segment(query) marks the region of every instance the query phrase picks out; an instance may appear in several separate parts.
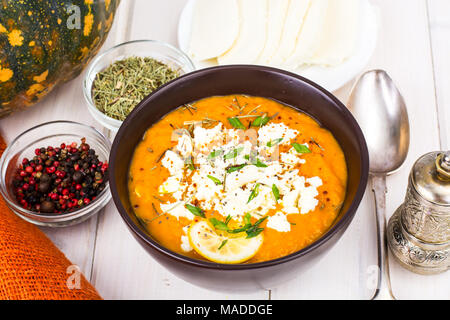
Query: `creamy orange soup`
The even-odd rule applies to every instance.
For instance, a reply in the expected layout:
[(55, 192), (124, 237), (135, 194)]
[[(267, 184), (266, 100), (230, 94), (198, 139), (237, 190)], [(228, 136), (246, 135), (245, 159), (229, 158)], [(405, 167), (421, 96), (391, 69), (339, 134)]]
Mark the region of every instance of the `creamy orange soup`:
[[(250, 259), (241, 262), (253, 263), (271, 260), (288, 255), (304, 248), (320, 238), (330, 227), (337, 217), (345, 196), (347, 180), (347, 168), (343, 152), (332, 134), (317, 123), (313, 118), (292, 108), (265, 98), (239, 95), (210, 97), (179, 108), (167, 115), (149, 129), (135, 151), (129, 173), (129, 194), (135, 213), (151, 235), (164, 246), (173, 251), (197, 259), (205, 259), (194, 247), (187, 234), (191, 225), (204, 220), (215, 230), (218, 221), (226, 223), (232, 231), (245, 225), (251, 218), (251, 225), (260, 220), (257, 232), (263, 235), (262, 245)], [(211, 224), (212, 218), (216, 218), (216, 224)]]

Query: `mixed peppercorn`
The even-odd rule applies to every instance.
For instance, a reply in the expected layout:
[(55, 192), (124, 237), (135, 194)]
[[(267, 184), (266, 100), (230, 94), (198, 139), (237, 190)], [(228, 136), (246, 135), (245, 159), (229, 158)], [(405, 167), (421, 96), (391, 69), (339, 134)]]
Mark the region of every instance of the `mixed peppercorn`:
[(95, 151), (87, 143), (84, 137), (79, 145), (75, 142), (67, 145), (63, 143), (58, 147), (39, 148), (35, 150), (35, 155), (32, 159), (24, 158), (21, 163), (13, 180), (14, 193), (19, 204), (25, 209), (40, 213), (63, 213), (73, 211), (90, 203), (104, 190), (108, 176), (108, 163), (99, 161)]

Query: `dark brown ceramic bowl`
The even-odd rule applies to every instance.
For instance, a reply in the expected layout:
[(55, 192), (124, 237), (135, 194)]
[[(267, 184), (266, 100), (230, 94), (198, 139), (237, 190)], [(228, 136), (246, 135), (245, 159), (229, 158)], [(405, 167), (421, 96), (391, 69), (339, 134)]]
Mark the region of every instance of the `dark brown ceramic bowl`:
[[(267, 67), (237, 65), (205, 69), (185, 75), (167, 84), (144, 99), (126, 119), (117, 134), (113, 144), (110, 159), (110, 181), (112, 196), (121, 216), (139, 243), (160, 263), (172, 272), (187, 281), (206, 288), (229, 291), (267, 288), (292, 278), (303, 269), (312, 267), (340, 238), (352, 220), (364, 193), (368, 177), (368, 151), (362, 131), (348, 109), (331, 94), (314, 83), (295, 74)], [(168, 113), (181, 105), (211, 96), (243, 94), (270, 98), (291, 106), (314, 117), (326, 128), (332, 132), (344, 151), (348, 167), (348, 183), (347, 194), (339, 218), (331, 228), (318, 240), (306, 248), (280, 259), (254, 264), (227, 265), (192, 259), (169, 250), (162, 246), (149, 235), (136, 218), (129, 200), (127, 185), (129, 166), (136, 146), (141, 140), (147, 129)]]

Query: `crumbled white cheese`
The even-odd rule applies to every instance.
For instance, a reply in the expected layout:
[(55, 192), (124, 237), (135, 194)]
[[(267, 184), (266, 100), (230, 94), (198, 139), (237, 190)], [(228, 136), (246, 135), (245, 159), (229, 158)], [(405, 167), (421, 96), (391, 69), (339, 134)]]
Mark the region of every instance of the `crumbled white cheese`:
[(194, 198), (200, 201), (204, 201), (203, 209), (210, 210), (213, 204), (213, 200), (218, 196), (223, 186), (216, 184), (213, 180), (208, 177), (208, 175), (217, 179), (222, 180), (222, 178), (211, 166), (209, 171), (204, 168), (209, 166), (204, 166), (199, 170), (195, 171), (192, 177), (191, 183), (188, 189), (187, 198)]
[(161, 162), (164, 167), (168, 169), (171, 175), (174, 175), (181, 172), (183, 169), (185, 164), (184, 163), (183, 159), (182, 159), (174, 152), (170, 150), (167, 150)]
[(309, 178), (305, 181), (307, 182), (312, 186), (316, 188), (317, 188), (323, 185), (323, 182), (321, 178), (319, 177), (311, 177), (313, 178)]
[(299, 133), (297, 130), (291, 129), (283, 123), (270, 123), (259, 129), (258, 134), (258, 140), (259, 146), (267, 146), (268, 143), (273, 143), (278, 139), (284, 139), (278, 144), (283, 145), (288, 145), (292, 139), (296, 138)]
[(286, 215), (281, 212), (277, 212), (275, 215), (271, 216), (267, 219), (267, 228), (270, 228), (275, 230), (279, 232), (289, 232), (291, 229), (291, 225), (288, 221)]
[(185, 252), (189, 252), (193, 250), (193, 249), (189, 241), (189, 239), (187, 235), (188, 230), (190, 226), (186, 226), (182, 228), (184, 236), (183, 234), (181, 237), (181, 246), (180, 244), (181, 249)]
[(163, 213), (166, 213), (175, 217), (179, 220), (179, 218), (183, 217), (189, 219), (187, 220), (192, 220), (194, 219), (194, 215), (185, 207), (185, 202), (181, 201), (178, 201), (174, 203), (170, 203), (161, 204), (160, 206)]
[(290, 191), (284, 195), (282, 202), (283, 206), (283, 211), (287, 214), (297, 214), (299, 213), (298, 202), (299, 194), (299, 190), (295, 190)]
[(300, 214), (306, 214), (315, 209), (318, 204), (318, 200), (314, 198), (319, 194), (317, 190), (322, 184), (322, 180), (318, 177), (312, 177), (305, 181), (311, 185), (307, 187), (303, 186), (300, 190), (300, 197), (298, 201), (298, 207), (301, 207)]
[(291, 148), (288, 153), (282, 153), (280, 154), (280, 158), (281, 162), (287, 164), (292, 165), (301, 164), (305, 164), (306, 162), (306, 160), (300, 158), (300, 154), (293, 148)]
[(182, 188), (182, 183), (183, 176), (181, 172), (171, 176), (169, 176), (164, 183), (160, 185), (158, 191), (162, 194), (174, 193), (175, 192)]
[(248, 165), (240, 170), (232, 173), (228, 174), (226, 179), (226, 191), (231, 192), (238, 188), (239, 188), (249, 183), (257, 181), (261, 176), (259, 171), (257, 167), (252, 165)]
[(194, 146), (197, 151), (204, 152), (210, 150), (213, 146), (222, 145), (224, 138), (224, 131), (222, 123), (220, 123), (212, 129), (206, 129), (200, 126), (196, 126), (194, 130)]
[(188, 157), (193, 151), (193, 146), (191, 137), (186, 134), (184, 134), (179, 137), (176, 149), (181, 155), (184, 158)]
[(243, 132), (242, 130), (231, 129), (227, 130), (227, 131), (225, 144), (231, 144), (235, 146), (239, 145), (241, 143), (243, 136)]
[[(279, 158), (264, 158), (268, 154), (273, 153), (279, 143), (287, 145), (300, 133), (296, 130), (291, 129), (282, 123), (270, 123), (260, 128), (253, 139), (245, 139), (241, 130), (225, 129), (221, 123), (208, 130), (197, 125), (194, 130), (194, 139), (184, 134), (179, 137), (175, 152), (168, 150), (162, 160), (162, 165), (168, 169), (171, 175), (159, 188), (159, 193), (170, 193), (176, 201), (172, 203), (161, 204), (161, 210), (178, 218), (183, 217), (193, 221), (194, 216), (185, 206), (185, 202), (199, 201), (199, 207), (205, 210), (213, 210), (225, 217), (231, 216), (234, 220), (241, 221), (247, 212), (255, 218), (259, 219), (278, 207), (277, 204), (282, 205), (279, 212), (268, 219), (268, 226), (280, 232), (289, 232), (290, 225), (286, 218), (286, 214), (305, 214), (315, 209), (318, 204), (316, 197), (318, 193), (317, 188), (322, 185), (322, 180), (318, 177), (306, 179), (300, 175), (296, 165), (305, 163), (300, 154), (292, 147), (287, 153), (281, 153)], [(187, 156), (192, 156), (197, 168), (192, 172), (187, 170), (183, 158)], [(183, 235), (181, 241), (184, 252), (190, 248), (187, 236)], [(276, 200), (273, 190), (274, 184), (279, 191), (280, 199)], [(231, 167), (243, 165), (238, 171), (227, 172)], [(273, 148), (266, 145), (270, 142), (277, 142)], [(255, 151), (264, 153), (255, 155)], [(259, 192), (253, 192), (257, 186)], [(189, 186), (185, 181), (190, 181)], [(255, 162), (255, 156), (259, 161)]]

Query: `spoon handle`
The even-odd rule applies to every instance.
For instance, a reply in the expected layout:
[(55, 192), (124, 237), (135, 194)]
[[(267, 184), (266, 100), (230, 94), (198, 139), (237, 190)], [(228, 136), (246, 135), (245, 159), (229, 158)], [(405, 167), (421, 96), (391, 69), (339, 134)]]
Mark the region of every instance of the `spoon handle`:
[(388, 258), (387, 243), (385, 232), (386, 232), (386, 194), (387, 190), (386, 185), (386, 175), (371, 175), (372, 189), (375, 198), (377, 237), (378, 271), (378, 284), (372, 300), (396, 300), (392, 292), (390, 281)]

